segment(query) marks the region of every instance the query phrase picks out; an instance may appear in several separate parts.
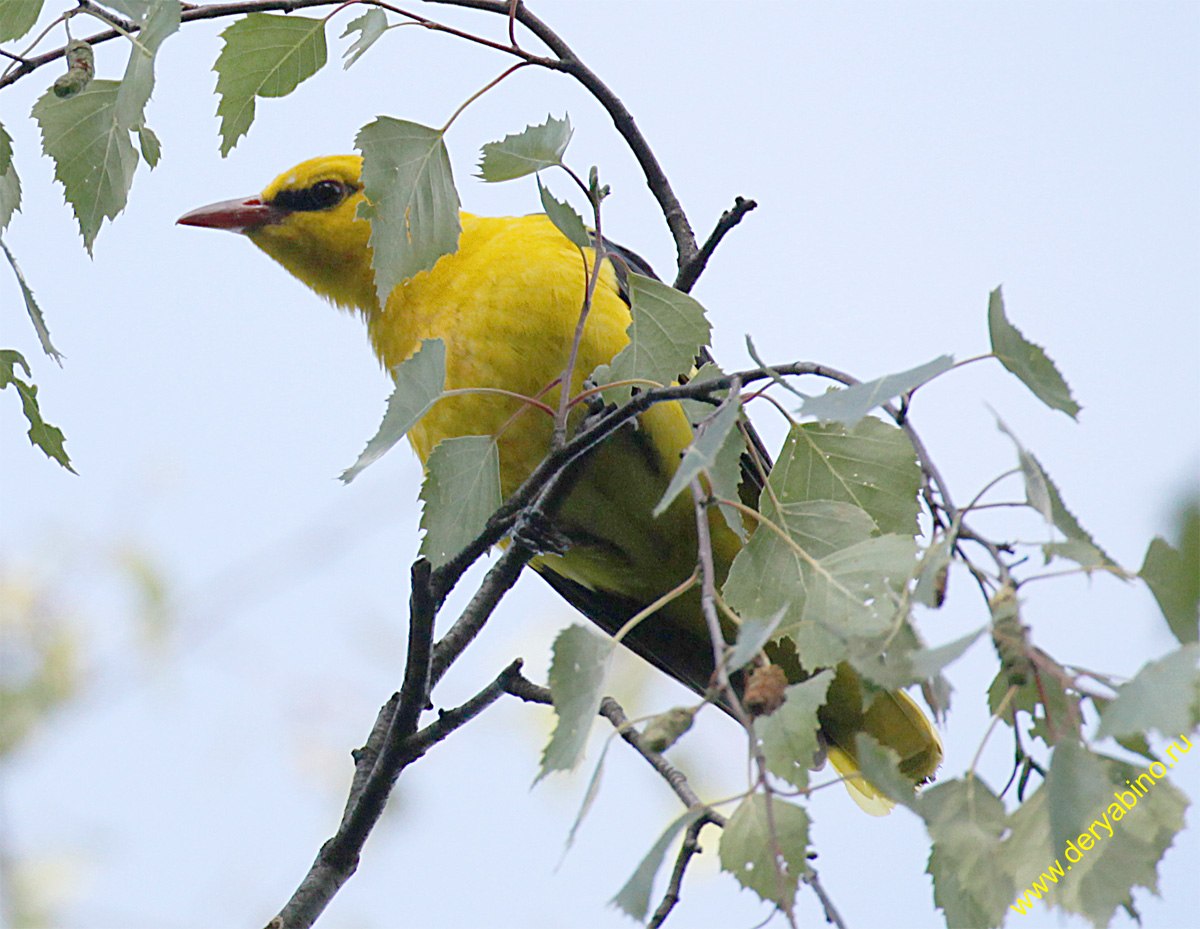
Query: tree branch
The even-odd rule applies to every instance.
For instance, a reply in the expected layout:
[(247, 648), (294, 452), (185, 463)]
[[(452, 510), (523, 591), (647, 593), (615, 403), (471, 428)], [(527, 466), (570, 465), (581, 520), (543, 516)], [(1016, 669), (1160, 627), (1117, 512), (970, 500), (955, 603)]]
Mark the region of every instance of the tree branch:
[(737, 196), (732, 208), (724, 212), (710, 235), (693, 258), (680, 268), (674, 284), (674, 288), (686, 293), (690, 291), (702, 273), (717, 247), (726, 234), (741, 222), (746, 214), (757, 208), (757, 202)]
[(584, 63), (567, 43), (521, 2), (513, 4), (505, 0), (429, 0), (433, 2), (492, 12), (506, 17), (513, 16), (551, 50), (558, 58), (557, 68), (571, 75), (589, 91), (609, 114), (617, 130), (624, 139), (641, 167), (649, 188), (660, 206), (677, 248), (677, 266), (682, 269), (688, 266), (698, 253), (694, 232), (661, 166), (631, 114), (617, 95)]

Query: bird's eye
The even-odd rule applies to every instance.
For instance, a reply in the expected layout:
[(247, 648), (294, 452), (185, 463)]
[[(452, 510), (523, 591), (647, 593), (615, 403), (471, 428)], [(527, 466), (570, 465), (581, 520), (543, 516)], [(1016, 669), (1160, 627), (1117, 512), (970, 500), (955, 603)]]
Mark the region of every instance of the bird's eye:
[(329, 209), (339, 204), (351, 189), (341, 181), (329, 179), (320, 181), (304, 189), (280, 191), (271, 202), (275, 205), (291, 211), (319, 211)]

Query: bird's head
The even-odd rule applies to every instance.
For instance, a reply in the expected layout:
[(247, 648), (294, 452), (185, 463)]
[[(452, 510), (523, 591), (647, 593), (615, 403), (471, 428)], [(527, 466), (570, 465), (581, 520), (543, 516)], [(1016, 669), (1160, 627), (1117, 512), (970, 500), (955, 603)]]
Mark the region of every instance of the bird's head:
[(176, 222), (185, 225), (221, 229), (242, 233), (309, 287), (342, 306), (367, 310), (377, 305), (369, 245), (370, 227), (367, 221), (358, 217), (358, 207), (364, 200), (360, 176), (362, 161), (357, 155), (314, 157), (281, 174), (256, 196), (218, 202), (188, 212)]

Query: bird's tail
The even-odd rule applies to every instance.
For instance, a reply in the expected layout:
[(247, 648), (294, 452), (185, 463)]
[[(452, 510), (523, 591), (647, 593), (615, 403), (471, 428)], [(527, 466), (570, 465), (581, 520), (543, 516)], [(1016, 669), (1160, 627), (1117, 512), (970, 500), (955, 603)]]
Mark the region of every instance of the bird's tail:
[(844, 777), (848, 791), (859, 806), (872, 815), (886, 815), (894, 804), (861, 774), (857, 753), (856, 735), (860, 732), (866, 733), (881, 745), (894, 751), (899, 756), (899, 770), (917, 786), (932, 779), (943, 758), (942, 743), (930, 719), (911, 697), (901, 691), (879, 692), (864, 699), (861, 680), (851, 668), (843, 664), (838, 669), (827, 703), (821, 712), (822, 733), (826, 740), (828, 757), (832, 765)]

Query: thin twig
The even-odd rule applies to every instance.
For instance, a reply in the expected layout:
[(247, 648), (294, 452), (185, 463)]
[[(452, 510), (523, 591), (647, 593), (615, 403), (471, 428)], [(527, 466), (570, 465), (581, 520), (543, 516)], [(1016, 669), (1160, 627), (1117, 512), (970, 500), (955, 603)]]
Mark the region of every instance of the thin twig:
[(757, 207), (756, 201), (738, 196), (735, 199), (733, 207), (723, 213), (712, 232), (694, 257), (686, 264), (681, 267), (673, 285), (675, 289), (686, 293), (690, 291), (704, 270), (720, 242), (729, 231), (739, 224), (746, 214)]
[(676, 857), (670, 880), (659, 905), (654, 912), (648, 924), (648, 929), (659, 929), (680, 899), (682, 883), (688, 865), (695, 854), (701, 851), (699, 843), (699, 832), (710, 822), (705, 819), (697, 819), (686, 830), (684, 838)]

